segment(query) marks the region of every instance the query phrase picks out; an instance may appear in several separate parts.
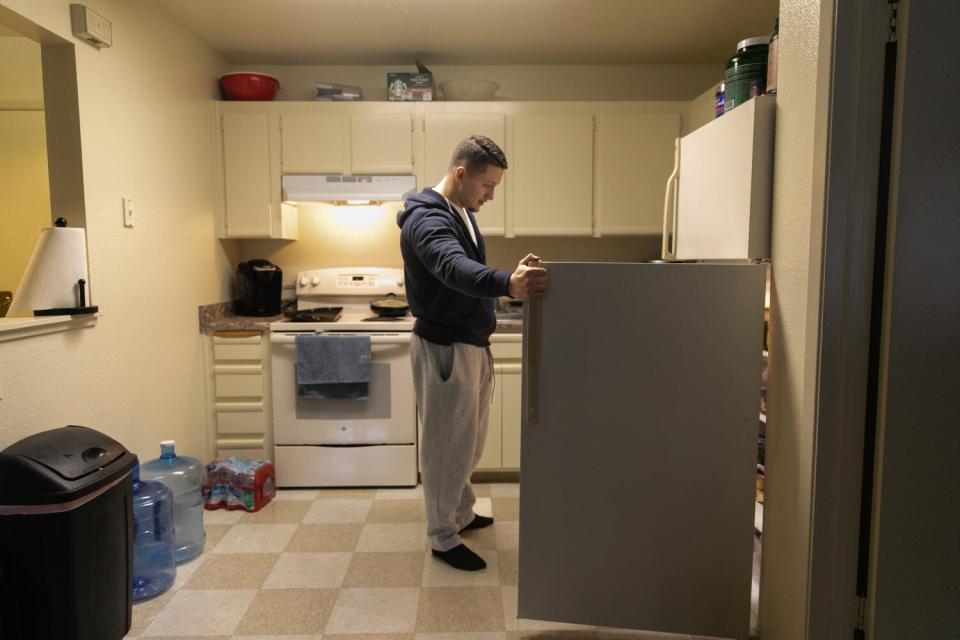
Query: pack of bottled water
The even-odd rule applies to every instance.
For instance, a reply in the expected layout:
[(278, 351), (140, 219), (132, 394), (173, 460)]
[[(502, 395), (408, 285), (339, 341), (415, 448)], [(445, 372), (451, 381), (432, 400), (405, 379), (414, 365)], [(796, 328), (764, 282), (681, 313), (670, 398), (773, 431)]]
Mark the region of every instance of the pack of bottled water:
[(250, 512), (257, 511), (270, 502), (276, 494), (275, 473), (272, 463), (262, 460), (250, 460), (233, 456), (215, 460), (206, 466), (203, 485), (203, 500), (206, 509), (225, 508), (229, 510), (243, 509)]

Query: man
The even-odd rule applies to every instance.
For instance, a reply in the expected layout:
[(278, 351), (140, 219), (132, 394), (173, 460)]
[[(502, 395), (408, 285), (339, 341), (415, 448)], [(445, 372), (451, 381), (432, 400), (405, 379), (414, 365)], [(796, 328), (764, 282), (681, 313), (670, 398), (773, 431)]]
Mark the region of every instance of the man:
[(473, 514), (475, 498), (469, 479), (482, 454), (487, 429), (493, 377), (489, 338), (496, 326), (494, 303), (498, 295), (526, 299), (543, 296), (547, 287), (546, 270), (528, 265), (539, 258), (529, 253), (512, 273), (485, 266), (485, 245), (473, 213), (493, 198), (508, 163), (501, 149), (488, 137), (476, 135), (464, 139), (455, 149), (448, 171), (439, 184), (409, 198), (398, 216), (408, 301), (416, 321), (410, 346), (417, 402), (422, 427), (421, 471), (432, 554), (456, 568), (469, 571), (484, 569), (486, 562), (460, 541), (460, 532), (492, 525), (493, 518)]

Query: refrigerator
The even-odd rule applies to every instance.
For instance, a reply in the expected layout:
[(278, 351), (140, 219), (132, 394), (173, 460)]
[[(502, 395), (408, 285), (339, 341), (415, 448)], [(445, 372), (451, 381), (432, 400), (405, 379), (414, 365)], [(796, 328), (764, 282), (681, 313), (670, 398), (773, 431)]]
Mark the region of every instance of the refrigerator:
[(774, 97), (763, 97), (749, 102), (678, 141), (678, 167), (667, 186), (664, 260), (651, 263), (546, 263), (551, 287), (544, 298), (524, 306), (518, 614), (520, 618), (702, 636), (746, 639), (749, 633), (758, 423), (772, 172)]

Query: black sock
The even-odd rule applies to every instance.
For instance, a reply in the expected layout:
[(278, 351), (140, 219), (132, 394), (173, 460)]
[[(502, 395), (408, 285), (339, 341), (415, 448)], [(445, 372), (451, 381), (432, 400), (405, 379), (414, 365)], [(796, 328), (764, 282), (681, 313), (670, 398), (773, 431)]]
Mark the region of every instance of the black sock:
[(487, 527), (493, 524), (495, 518), (479, 515), (475, 515), (473, 520), (467, 525), (460, 530), (462, 532), (474, 529), (479, 529)]
[(463, 544), (461, 544), (447, 551), (442, 551), (432, 550), (432, 554), (445, 562), (455, 568), (466, 571), (476, 571), (486, 568), (486, 561)]

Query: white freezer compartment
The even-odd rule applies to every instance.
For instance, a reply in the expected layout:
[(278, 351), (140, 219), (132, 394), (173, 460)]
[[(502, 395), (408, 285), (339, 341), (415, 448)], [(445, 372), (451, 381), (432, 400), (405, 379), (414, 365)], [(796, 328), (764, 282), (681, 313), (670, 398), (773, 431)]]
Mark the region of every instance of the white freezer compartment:
[(359, 446), (338, 447), (334, 446), (276, 446), (274, 451), (277, 486), (282, 487), (355, 486), (415, 486), (417, 482), (417, 453), (415, 444), (401, 445)]
[(369, 399), (333, 400), (299, 396), (296, 391), (294, 335), (274, 333), (271, 337), (274, 422), (274, 442), (279, 445), (337, 445), (416, 444), (415, 398), (409, 359), (410, 333), (371, 337), (371, 378)]
[(776, 102), (774, 96), (759, 96), (679, 139), (678, 166), (668, 182), (665, 196), (663, 258), (681, 260), (734, 260), (767, 259), (770, 254), (770, 230)]

